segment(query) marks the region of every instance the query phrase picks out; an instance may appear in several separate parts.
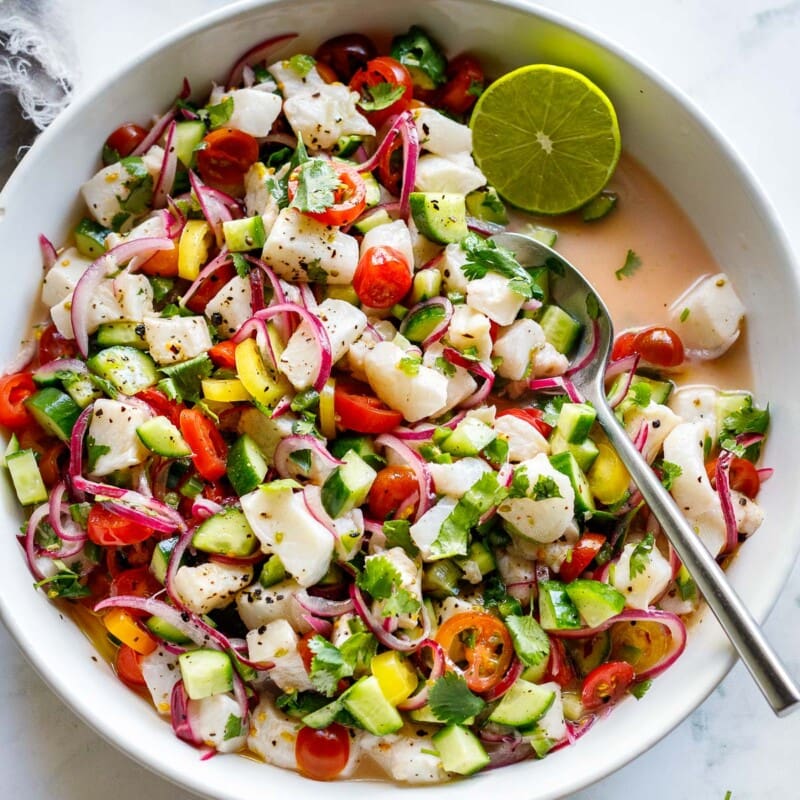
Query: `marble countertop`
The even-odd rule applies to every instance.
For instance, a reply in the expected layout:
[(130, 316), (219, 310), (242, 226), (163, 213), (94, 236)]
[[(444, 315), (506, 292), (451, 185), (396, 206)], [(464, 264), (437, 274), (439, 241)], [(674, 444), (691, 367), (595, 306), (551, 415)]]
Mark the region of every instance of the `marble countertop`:
[[(796, 184), (796, 150), (800, 135), (800, 100), (788, 89), (800, 66), (800, 2), (796, 0), (706, 0), (702, 3), (668, 0), (634, 3), (628, 0), (542, 0), (540, 4), (590, 26), (653, 66), (692, 97), (730, 139), (761, 182), (784, 223), (795, 252), (800, 252), (800, 196)], [(797, 744), (800, 739), (800, 714), (780, 721), (774, 718), (740, 663), (701, 708), (650, 751), (606, 780), (574, 796), (575, 800), (606, 800), (645, 793), (651, 800), (682, 798), (722, 800), (729, 790), (734, 800), (761, 800), (798, 796), (796, 776)], [(190, 796), (130, 761), (77, 719), (40, 680), (0, 626), (0, 767), (4, 797), (31, 800), (98, 800), (112, 796), (117, 800), (190, 800)], [(78, 93), (141, 50), (154, 30), (163, 34), (192, 17), (222, 6), (225, 0), (146, 0), (125, 6), (118, 19), (107, 0), (60, 0), (69, 22), (66, 32), (77, 46), (80, 74)], [(800, 639), (797, 618), (800, 601), (800, 566), (796, 566), (766, 626), (766, 633), (777, 642), (791, 672), (800, 676)]]

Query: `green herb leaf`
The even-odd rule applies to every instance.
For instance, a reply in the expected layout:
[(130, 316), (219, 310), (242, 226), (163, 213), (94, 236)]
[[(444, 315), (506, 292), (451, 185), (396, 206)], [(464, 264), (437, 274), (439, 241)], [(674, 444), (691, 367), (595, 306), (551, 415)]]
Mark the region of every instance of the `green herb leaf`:
[(527, 299), (533, 298), (543, 300), (542, 288), (518, 262), (511, 251), (497, 245), (492, 239), (484, 239), (471, 231), (461, 242), (461, 248), (467, 253), (468, 259), (461, 270), (469, 281), (481, 278), (491, 271), (509, 278), (509, 288)]
[(109, 445), (100, 445), (96, 444), (95, 439), (91, 436), (87, 436), (87, 466), (89, 473), (93, 472), (100, 457), (112, 451)]
[(201, 399), (201, 381), (211, 375), (214, 369), (213, 363), (207, 354), (204, 353), (189, 360), (175, 365), (162, 367), (161, 371), (171, 379), (175, 391), (180, 399), (196, 403)]
[(369, 632), (360, 631), (350, 636), (342, 643), (340, 649), (343, 659), (353, 668), (353, 674), (365, 672), (369, 670), (370, 663), (377, 651), (377, 639)]
[(369, 112), (382, 110), (390, 106), (402, 97), (405, 91), (405, 87), (401, 84), (395, 84), (387, 82), (380, 82), (372, 85), (366, 85), (362, 87), (362, 95), (357, 104), (363, 111)]
[(543, 420), (549, 425), (553, 427), (557, 425), (562, 406), (566, 403), (570, 402), (566, 395), (556, 395), (547, 400), (543, 410)]
[(739, 457), (746, 457), (752, 460), (757, 459), (760, 449), (759, 444), (746, 448), (736, 442), (736, 437), (745, 434), (765, 434), (769, 426), (770, 414), (768, 406), (762, 410), (753, 405), (752, 398), (748, 396), (739, 410), (733, 412), (724, 418), (722, 422), (720, 437), (720, 446)]
[(306, 268), (306, 273), (309, 281), (325, 286), (328, 280), (328, 274), (324, 268), (322, 268), (320, 259), (316, 258), (309, 262)]
[(304, 212), (321, 212), (335, 204), (335, 192), (339, 185), (339, 179), (332, 165), (326, 160), (315, 158), (307, 160), (298, 171), (298, 182), (295, 196), (290, 205)]
[(587, 313), (590, 319), (597, 320), (600, 314), (600, 308), (597, 296), (593, 292), (587, 295), (585, 304)]
[(231, 714), (226, 723), (223, 736), (223, 740), (226, 741), (236, 738), (242, 735), (243, 730), (242, 719), (238, 716)]
[(648, 533), (636, 546), (631, 555), (629, 563), (629, 573), (631, 578), (643, 573), (649, 564), (655, 541), (652, 533)]
[(402, 64), (409, 68), (420, 70), (436, 87), (445, 83), (447, 79), (446, 72), (447, 62), (439, 47), (434, 43), (423, 29), (415, 25), (409, 29), (407, 34), (395, 37), (392, 42), (391, 56)]
[(652, 388), (649, 384), (642, 382), (638, 383), (635, 383), (630, 386), (627, 397), (636, 405), (644, 408), (650, 404), (652, 396)]
[(59, 571), (54, 575), (34, 584), (35, 588), (45, 588), (48, 598), (53, 599), (59, 598), (70, 599), (77, 599), (90, 596), (92, 591), (86, 586), (80, 583), (80, 575), (75, 571), (69, 568), (61, 560), (53, 562), (59, 567)]
[(353, 666), (346, 661), (340, 650), (323, 637), (316, 634), (308, 643), (309, 648), (314, 655), (312, 659), (310, 674), (311, 682), (317, 690), (328, 697), (332, 697), (336, 692), (339, 681), (343, 678), (353, 676)]
[(357, 585), (370, 594), (374, 600), (385, 601), (382, 612), (384, 616), (394, 616), (402, 614), (415, 614), (420, 608), (420, 601), (402, 586), (402, 577), (399, 571), (387, 557), (378, 556), (367, 559), (363, 570), (357, 578)]
[(319, 709), (328, 704), (328, 700), (323, 696), (316, 692), (312, 691), (306, 691), (302, 692), (290, 692), (279, 695), (276, 699), (276, 705), (289, 716), (295, 718), (301, 718)]
[(296, 413), (314, 410), (318, 407), (319, 401), (319, 394), (316, 390), (309, 388), (298, 393), (292, 400), (290, 404), (291, 410)]
[(690, 315), (690, 309), (687, 307), (682, 310), (682, 311), (679, 318), (680, 322), (685, 322), (688, 318)]
[(550, 649), (550, 642), (548, 636), (532, 616), (510, 616), (505, 619), (505, 623), (510, 633), (515, 649), (520, 661), (527, 666), (536, 667), (549, 657)]
[(558, 498), (563, 497), (555, 480), (551, 476), (540, 475), (537, 479), (530, 496), (533, 500), (537, 501), (545, 499)]
[(410, 557), (414, 558), (419, 554), (419, 550), (410, 535), (410, 524), (408, 520), (402, 519), (396, 520), (388, 520), (383, 523), (383, 532), (386, 539), (387, 548), (397, 547), (401, 547)]
[(385, 602), (382, 609), (382, 616), (389, 617), (404, 615), (414, 615), (420, 610), (421, 606), (419, 600), (415, 597), (405, 588), (397, 588)]
[(226, 96), (219, 104), (208, 106), (199, 112), (200, 116), (206, 120), (209, 128), (213, 129), (225, 125), (230, 119), (234, 110), (234, 100), (232, 96)]
[(642, 266), (642, 262), (640, 258), (634, 251), (629, 249), (623, 266), (614, 272), (618, 280), (621, 280), (626, 277), (632, 277), (636, 272)]
[(662, 482), (663, 486), (669, 491), (672, 487), (675, 479), (681, 476), (682, 470), (680, 466), (672, 462), (671, 462), (665, 460), (661, 462)]
[(238, 277), (243, 278), (249, 277), (250, 269), (249, 263), (241, 253), (232, 253), (232, 261), (237, 273)]
[(434, 365), (436, 369), (448, 378), (452, 378), (456, 373), (456, 367), (446, 359), (440, 356), (435, 359)]
[(316, 59), (309, 55), (305, 54), (295, 54), (288, 59), (288, 65), (298, 76), (305, 77), (316, 64)]
[(480, 713), (485, 708), (485, 702), (479, 697), (471, 692), (466, 683), (465, 679), (454, 672), (447, 672), (444, 676), (436, 680), (429, 692), (429, 704), (432, 712), (436, 718), (447, 724), (460, 724)]
[(509, 499), (514, 499), (527, 497), (530, 489), (530, 480), (527, 474), (527, 468), (524, 466), (519, 466), (513, 472), (512, 481), (509, 488), (508, 495)]

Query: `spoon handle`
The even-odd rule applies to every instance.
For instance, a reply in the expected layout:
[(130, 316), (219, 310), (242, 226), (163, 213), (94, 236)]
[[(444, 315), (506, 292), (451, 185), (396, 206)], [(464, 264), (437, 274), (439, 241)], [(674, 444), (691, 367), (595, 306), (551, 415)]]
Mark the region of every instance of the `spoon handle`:
[(741, 658), (775, 713), (779, 716), (786, 715), (800, 706), (800, 691), (743, 603), (728, 581), (719, 565), (684, 518), (671, 496), (637, 450), (605, 401), (603, 396), (594, 399), (598, 420), (640, 491), (645, 501), (660, 523), (664, 531)]

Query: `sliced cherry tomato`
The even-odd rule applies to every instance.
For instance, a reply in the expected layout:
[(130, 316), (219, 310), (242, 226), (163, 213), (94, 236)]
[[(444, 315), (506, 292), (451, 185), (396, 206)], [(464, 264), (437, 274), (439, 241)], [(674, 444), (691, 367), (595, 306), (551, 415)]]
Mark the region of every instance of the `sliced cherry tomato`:
[(600, 534), (592, 533), (584, 533), (573, 547), (566, 561), (562, 563), (558, 577), (567, 584), (579, 577), (589, 566), (606, 541), (606, 537)]
[(610, 629), (611, 643), (611, 659), (615, 661), (625, 661), (633, 667), (635, 672), (640, 673), (653, 667), (663, 659), (672, 647), (672, 638), (667, 628), (657, 622), (637, 621), (615, 623)]
[(158, 251), (144, 262), (139, 268), (139, 271), (147, 275), (165, 277), (177, 277), (179, 273), (178, 262), (179, 249), (177, 245), (170, 249), (162, 250)]
[(379, 160), (377, 169), (380, 182), (393, 196), (399, 196), (402, 182), (402, 169), (403, 165), (402, 144), (402, 138), (397, 136), (391, 145), (383, 154)]
[(97, 545), (106, 546), (121, 546), (133, 544), (143, 541), (153, 535), (153, 530), (118, 515), (97, 503), (91, 507), (88, 517), (87, 530), (88, 538)]
[(402, 423), (403, 417), (401, 413), (387, 407), (372, 394), (369, 387), (355, 381), (337, 380), (335, 388), (334, 402), (335, 416), (340, 426), (344, 429), (367, 434), (377, 434), (389, 432)]
[(625, 661), (611, 661), (601, 665), (590, 672), (584, 680), (581, 696), (582, 705), (588, 710), (593, 710), (616, 703), (627, 691), (636, 676), (633, 667)]
[(235, 356), (236, 344), (231, 340), (224, 340), (213, 346), (207, 353), (217, 367), (226, 369), (235, 370)]
[(497, 415), (500, 417), (508, 415), (516, 417), (532, 425), (545, 438), (549, 438), (554, 428), (543, 420), (544, 413), (539, 409), (531, 407), (524, 407), (522, 408), (510, 408), (502, 411)]
[(419, 488), (419, 484), (412, 468), (402, 465), (386, 466), (378, 472), (368, 495), (368, 504), (371, 516), (376, 520), (383, 521), (402, 511), (405, 516), (407, 512), (412, 512), (416, 507), (416, 502), (407, 509), (401, 508), (401, 504), (416, 492)]
[(62, 335), (54, 325), (50, 324), (43, 329), (38, 345), (39, 360), (42, 365), (55, 359), (66, 358), (73, 358), (77, 356), (78, 352), (77, 346), (74, 340), (68, 339)]
[(350, 739), (346, 728), (336, 722), (323, 729), (304, 727), (298, 732), (295, 744), (295, 756), (299, 771), (307, 777), (321, 781), (334, 779), (343, 771), (349, 760), (350, 748)]
[[(303, 211), (305, 215), (313, 218), (326, 225), (341, 227), (351, 224), (360, 216), (366, 205), (366, 189), (364, 180), (355, 168), (343, 163), (329, 162), (336, 173), (339, 185), (335, 191), (333, 205), (323, 211)], [(305, 165), (301, 165), (291, 174), (288, 185), (289, 200), (293, 200), (297, 191), (299, 179)]]
[(485, 86), (485, 75), (479, 61), (466, 53), (458, 56), (449, 62), (447, 72), (449, 79), (442, 89), (439, 96), (439, 102), (444, 109), (453, 114), (464, 114), (472, 108)]
[(115, 667), (118, 677), (127, 685), (132, 688), (141, 688), (147, 685), (142, 672), (141, 663), (141, 656), (129, 646), (123, 644), (118, 649), (115, 660)]
[(167, 395), (157, 388), (151, 387), (137, 393), (136, 397), (142, 400), (152, 407), (156, 414), (162, 416), (166, 416), (175, 426), (179, 425), (180, 413), (186, 408), (183, 404), (168, 398)]
[(640, 331), (629, 331), (622, 334), (616, 339), (612, 351), (612, 358), (616, 360), (638, 353), (643, 360), (656, 366), (665, 367), (677, 367), (683, 363), (685, 355), (683, 344), (678, 334), (670, 328), (659, 326), (653, 326)]
[(110, 589), (110, 596), (132, 595), (139, 597), (149, 597), (157, 593), (163, 588), (151, 573), (148, 567), (140, 566), (135, 568), (124, 570), (113, 578)]
[(204, 279), (195, 292), (186, 303), (186, 306), (195, 313), (202, 314), (209, 301), (214, 298), (224, 285), (236, 275), (235, 267), (231, 263), (227, 263), (214, 271), (213, 273)]
[[(757, 468), (747, 459), (735, 457), (731, 461), (729, 471), (729, 481), (731, 489), (743, 494), (752, 500), (756, 497), (760, 489), (760, 479)], [(706, 464), (706, 472), (712, 484), (716, 489), (716, 471), (718, 458)]]
[(413, 96), (413, 80), (406, 67), (394, 59), (386, 56), (371, 59), (350, 81), (350, 88), (361, 95), (359, 106), (371, 124), (377, 128), (390, 118), (408, 109)]
[(91, 593), (91, 596), (80, 598), (79, 602), (86, 607), (92, 609), (100, 599), (104, 599), (109, 596), (111, 584), (111, 578), (106, 570), (99, 566), (94, 568), (88, 578), (86, 585)]
[(225, 476), (226, 470), (227, 446), (212, 420), (196, 409), (185, 409), (180, 413), (179, 426), (182, 434), (193, 453), (192, 460), (197, 471), (204, 479), (213, 481)]
[(333, 69), (339, 80), (349, 82), (355, 73), (365, 67), (367, 63), (377, 55), (377, 51), (373, 42), (365, 35), (358, 33), (350, 33), (337, 36), (327, 40), (320, 45), (315, 54), (318, 72), (321, 64), (327, 65)]
[(140, 126), (134, 123), (125, 123), (112, 132), (107, 139), (104, 146), (110, 151), (114, 151), (119, 157), (125, 157), (130, 155), (147, 136), (147, 130)]
[(508, 630), (501, 620), (491, 614), (484, 612), (462, 612), (446, 620), (439, 628), (435, 637), (449, 657), (456, 663), (467, 663), (464, 675), (469, 689), (478, 693), (489, 691), (503, 679), (511, 663), (513, 652), (513, 646)]
[(258, 160), (259, 150), (258, 141), (252, 136), (240, 130), (232, 128), (219, 128), (206, 135), (203, 140), (205, 146), (197, 152), (197, 168), (203, 180), (213, 187), (233, 193), (240, 193), (243, 187), (244, 176), (250, 166)]
[(411, 270), (407, 260), (399, 251), (392, 247), (380, 245), (366, 250), (360, 258), (353, 279), (353, 288), (363, 304), (375, 308), (390, 308), (401, 301), (410, 289), (413, 281)]
[(38, 461), (39, 470), (45, 486), (51, 488), (60, 482), (64, 473), (63, 464), (66, 458), (68, 450), (65, 444), (59, 441), (55, 441), (41, 449)]
[(559, 684), (562, 688), (566, 688), (575, 681), (576, 677), (573, 665), (570, 660), (563, 642), (555, 636), (549, 636), (550, 642), (550, 653), (546, 675), (546, 681), (554, 681)]
[(32, 377), (29, 373), (15, 373), (0, 378), (0, 424), (12, 429), (19, 429), (32, 422), (32, 417), (23, 402), (35, 393), (36, 387)]

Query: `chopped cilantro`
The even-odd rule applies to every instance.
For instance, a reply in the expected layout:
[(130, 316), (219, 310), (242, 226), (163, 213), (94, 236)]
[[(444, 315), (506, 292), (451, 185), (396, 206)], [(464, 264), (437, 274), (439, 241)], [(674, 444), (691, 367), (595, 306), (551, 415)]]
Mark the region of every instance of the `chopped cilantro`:
[(634, 251), (629, 249), (627, 252), (624, 264), (621, 268), (615, 271), (615, 275), (619, 281), (626, 277), (632, 277), (642, 265), (641, 259)]
[(316, 390), (309, 388), (298, 393), (292, 400), (290, 404), (291, 410), (296, 413), (306, 411), (314, 410), (318, 407), (319, 401), (319, 394)]
[(205, 352), (200, 355), (175, 365), (162, 367), (161, 371), (172, 381), (172, 386), (179, 399), (197, 403), (201, 396), (201, 381), (210, 376), (214, 369), (214, 364)]
[(557, 425), (562, 406), (570, 400), (566, 395), (556, 395), (548, 399), (543, 409), (543, 421), (553, 427)]
[(558, 498), (562, 497), (559, 487), (553, 478), (549, 476), (540, 475), (537, 479), (530, 496), (533, 500), (537, 501), (545, 499)]
[(652, 388), (649, 384), (642, 382), (638, 383), (633, 383), (630, 387), (627, 396), (633, 403), (635, 405), (644, 408), (650, 404), (652, 396)]
[(444, 676), (436, 680), (429, 692), (429, 702), (431, 710), (435, 717), (446, 724), (460, 724), (480, 713), (485, 708), (485, 702), (479, 697), (471, 692), (466, 683), (465, 679), (453, 672), (447, 672)]
[(492, 239), (484, 239), (471, 231), (461, 242), (461, 247), (467, 254), (468, 258), (462, 269), (465, 276), (468, 280), (483, 278), (491, 271), (509, 278), (509, 289), (527, 299), (544, 299), (541, 287), (536, 283), (529, 272), (522, 267), (510, 250), (498, 246)]
[(321, 212), (335, 204), (335, 192), (339, 185), (339, 179), (331, 163), (321, 158), (313, 158), (305, 162), (297, 171), (297, 187), (295, 195), (290, 205), (304, 212)]
[(386, 539), (387, 548), (396, 547), (400, 547), (412, 558), (416, 557), (419, 553), (419, 549), (414, 543), (410, 535), (410, 524), (408, 520), (403, 519), (389, 520), (383, 523), (383, 532)]
[(234, 110), (234, 99), (230, 96), (226, 96), (219, 104), (208, 106), (198, 112), (202, 118), (206, 120), (210, 129), (218, 128), (224, 125), (229, 121)]
[(236, 738), (242, 735), (243, 731), (242, 719), (238, 716), (231, 714), (229, 716), (224, 729), (223, 740), (226, 741)]
[(720, 434), (720, 445), (722, 449), (727, 450), (739, 457), (744, 457), (754, 460), (758, 457), (760, 449), (758, 444), (746, 448), (737, 442), (737, 437), (746, 434), (765, 434), (769, 426), (770, 414), (768, 405), (765, 409), (760, 409), (754, 406), (751, 397), (747, 396), (741, 408), (731, 413), (723, 419)]
[(600, 314), (600, 308), (597, 296), (593, 293), (589, 293), (586, 297), (586, 301), (585, 303), (587, 314), (591, 320), (597, 320)]
[(687, 307), (682, 310), (682, 311), (679, 318), (680, 322), (685, 322), (688, 318), (690, 315), (690, 309)]
[(649, 564), (652, 551), (654, 547), (654, 537), (652, 533), (648, 533), (636, 546), (631, 555), (629, 563), (629, 573), (631, 578), (643, 573)]
[(675, 479), (681, 476), (682, 470), (680, 466), (672, 462), (664, 460), (661, 464), (662, 479), (662, 483), (667, 490), (671, 490)]
[(434, 43), (423, 29), (413, 24), (406, 34), (395, 37), (392, 42), (391, 56), (407, 67), (422, 72), (436, 87), (445, 83), (447, 79), (446, 71), (447, 62), (439, 47)]
[(87, 452), (88, 456), (87, 461), (87, 466), (89, 473), (93, 472), (100, 457), (112, 451), (109, 445), (100, 445), (96, 444), (95, 439), (91, 436), (87, 436)]
[(371, 661), (377, 650), (377, 640), (370, 632), (360, 631), (354, 633), (343, 642), (340, 649), (343, 658), (352, 668), (354, 674), (368, 672)]
[(244, 256), (240, 253), (232, 253), (232, 261), (237, 274), (240, 278), (247, 278), (250, 272), (250, 267)]
[(466, 94), (477, 98), (481, 96), (483, 92), (485, 87), (483, 82), (472, 79), (468, 88), (467, 89)]
[(517, 655), (524, 665), (532, 667), (540, 665), (550, 654), (550, 642), (548, 636), (532, 616), (515, 616), (511, 615), (504, 620), (511, 636)]
[(402, 577), (399, 571), (389, 559), (385, 557), (379, 556), (366, 559), (364, 569), (357, 578), (357, 585), (371, 595), (373, 599), (385, 601), (382, 612), (384, 616), (393, 616), (401, 614), (414, 614), (420, 609), (420, 601), (402, 586)]
[(318, 693), (313, 691), (307, 691), (299, 692), (293, 691), (279, 695), (276, 699), (276, 705), (289, 716), (295, 718), (300, 718), (319, 709), (328, 703), (327, 699)]
[(57, 559), (54, 563), (60, 568), (57, 573), (34, 584), (36, 588), (45, 588), (48, 598), (53, 599), (59, 598), (76, 599), (91, 596), (91, 590), (86, 586), (80, 583), (80, 574), (66, 566), (63, 562)]
[(385, 82), (379, 82), (374, 85), (363, 85), (361, 98), (358, 102), (359, 109), (369, 112), (376, 111), (388, 108), (403, 96), (405, 89), (404, 85)]
[(310, 673), (311, 682), (317, 690), (328, 697), (335, 695), (340, 679), (353, 676), (353, 666), (344, 657), (340, 650), (321, 635), (315, 635), (308, 643), (309, 648), (313, 654)]
[(508, 497), (512, 499), (527, 497), (530, 486), (530, 480), (527, 474), (527, 470), (525, 466), (519, 466), (514, 470), (511, 483), (509, 490)]
[(508, 461), (509, 444), (507, 439), (498, 436), (489, 443), (481, 452), (482, 456), (493, 466), (497, 469)]

